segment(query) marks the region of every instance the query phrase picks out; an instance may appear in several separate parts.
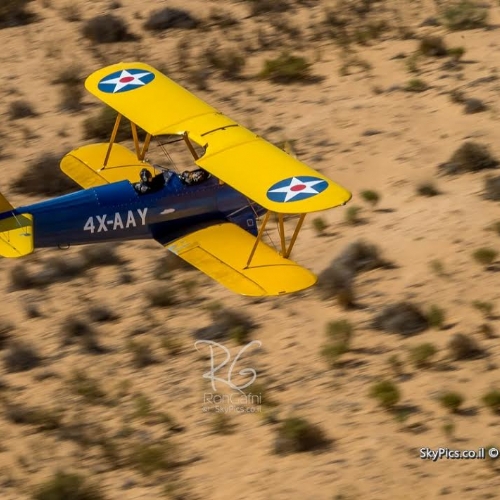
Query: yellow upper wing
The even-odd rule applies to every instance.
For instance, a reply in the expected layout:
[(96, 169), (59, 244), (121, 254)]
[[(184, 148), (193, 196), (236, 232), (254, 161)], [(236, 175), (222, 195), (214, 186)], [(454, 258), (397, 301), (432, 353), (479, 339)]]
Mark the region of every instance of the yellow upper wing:
[(86, 87), (90, 92), (143, 129), (153, 135), (188, 133), (190, 138), (205, 148), (205, 153), (196, 163), (214, 175), (267, 209), (282, 213), (302, 213), (323, 210), (344, 204), (351, 198), (351, 193), (319, 173), (225, 116), (152, 67), (142, 63), (119, 63), (97, 71), (87, 78)]

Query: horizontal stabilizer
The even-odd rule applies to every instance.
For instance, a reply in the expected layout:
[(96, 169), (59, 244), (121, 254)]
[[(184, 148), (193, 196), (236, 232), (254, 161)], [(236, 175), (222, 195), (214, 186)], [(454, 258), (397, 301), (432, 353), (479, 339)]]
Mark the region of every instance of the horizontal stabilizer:
[(63, 157), (60, 167), (62, 171), (82, 187), (86, 189), (123, 180), (128, 180), (133, 183), (139, 182), (141, 169), (148, 168), (153, 174), (153, 170), (150, 165), (139, 161), (134, 153), (120, 144), (114, 143), (106, 166), (103, 168), (104, 161), (109, 147), (108, 143), (97, 143), (83, 146), (72, 151)]
[(33, 216), (30, 214), (19, 214), (0, 221), (0, 256), (11, 258), (18, 258), (32, 253), (34, 249), (33, 224)]
[(234, 224), (224, 223), (197, 231), (166, 245), (168, 249), (224, 286), (236, 293), (249, 296), (265, 296), (278, 295), (295, 292), (310, 287), (316, 282), (317, 278), (313, 273), (290, 260), (282, 257), (274, 250), (260, 240), (248, 268), (247, 263), (257, 240), (254, 236)]

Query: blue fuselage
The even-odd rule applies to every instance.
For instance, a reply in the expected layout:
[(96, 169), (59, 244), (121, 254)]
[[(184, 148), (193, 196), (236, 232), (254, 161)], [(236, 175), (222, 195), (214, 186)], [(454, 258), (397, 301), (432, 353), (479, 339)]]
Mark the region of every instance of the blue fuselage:
[[(33, 215), (34, 248), (73, 245), (124, 240), (151, 238), (165, 244), (196, 230), (220, 222), (234, 222), (252, 234), (256, 234), (256, 222), (254, 213), (245, 197), (227, 185), (221, 184), (213, 177), (200, 184), (192, 186), (185, 186), (176, 174), (172, 174), (164, 186), (158, 191), (139, 195), (131, 183), (126, 180), (80, 191), (15, 209), (15, 213), (29, 213)], [(10, 215), (0, 214), (0, 219)]]

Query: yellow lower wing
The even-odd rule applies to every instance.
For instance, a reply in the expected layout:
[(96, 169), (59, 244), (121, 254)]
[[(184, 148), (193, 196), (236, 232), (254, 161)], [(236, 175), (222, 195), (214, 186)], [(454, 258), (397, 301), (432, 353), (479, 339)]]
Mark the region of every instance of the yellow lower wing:
[(153, 170), (150, 165), (139, 161), (134, 153), (120, 144), (114, 143), (106, 166), (103, 169), (103, 165), (109, 145), (108, 143), (100, 143), (83, 146), (72, 151), (63, 157), (61, 161), (61, 170), (72, 179), (85, 189), (123, 180), (128, 180), (131, 182), (138, 182), (141, 169), (146, 168), (153, 173)]
[(18, 258), (32, 253), (34, 249), (33, 224), (33, 216), (30, 214), (20, 214), (0, 221), (0, 256), (11, 258)]
[(249, 296), (262, 296), (279, 295), (294, 292), (308, 288), (316, 282), (317, 278), (313, 273), (290, 260), (282, 257), (274, 250), (260, 240), (249, 267), (247, 267), (247, 262), (256, 241), (255, 237), (239, 227), (230, 223), (224, 223), (200, 230), (181, 238), (165, 246), (170, 250), (224, 286), (236, 293)]

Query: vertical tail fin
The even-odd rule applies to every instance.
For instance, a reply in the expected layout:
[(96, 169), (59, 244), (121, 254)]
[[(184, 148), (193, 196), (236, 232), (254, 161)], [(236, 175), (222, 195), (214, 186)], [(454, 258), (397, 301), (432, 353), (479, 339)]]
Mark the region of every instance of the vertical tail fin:
[(4, 196), (0, 193), (0, 213), (1, 213), (12, 210), (14, 208), (13, 207)]
[(33, 224), (33, 215), (28, 213), (20, 214), (16, 214), (13, 207), (0, 192), (0, 214), (9, 215), (5, 218), (0, 219), (0, 256), (11, 258), (15, 258), (30, 254), (34, 249)]

